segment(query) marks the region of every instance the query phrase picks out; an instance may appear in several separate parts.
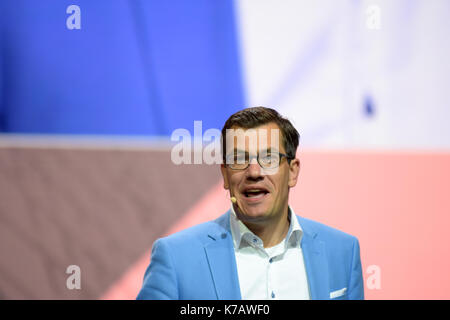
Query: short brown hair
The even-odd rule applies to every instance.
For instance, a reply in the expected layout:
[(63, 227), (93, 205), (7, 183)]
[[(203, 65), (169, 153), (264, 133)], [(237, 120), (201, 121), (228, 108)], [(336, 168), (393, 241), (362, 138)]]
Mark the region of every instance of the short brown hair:
[(225, 123), (222, 132), (222, 155), (225, 164), (226, 150), (226, 130), (236, 126), (240, 128), (249, 129), (253, 128), (273, 122), (276, 123), (281, 130), (282, 134), (282, 141), (287, 155), (289, 159), (294, 159), (296, 155), (296, 151), (299, 143), (300, 136), (298, 132), (289, 120), (283, 117), (274, 109), (263, 107), (254, 107), (250, 108), (247, 108), (237, 112), (230, 116)]

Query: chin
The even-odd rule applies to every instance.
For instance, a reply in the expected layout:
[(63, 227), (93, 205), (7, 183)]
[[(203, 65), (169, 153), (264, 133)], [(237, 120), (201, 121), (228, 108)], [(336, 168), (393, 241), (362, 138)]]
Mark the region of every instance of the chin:
[(251, 221), (255, 221), (264, 220), (267, 218), (268, 214), (268, 209), (262, 208), (261, 209), (259, 205), (258, 207), (245, 207), (243, 213), (241, 209), (242, 217), (246, 220)]

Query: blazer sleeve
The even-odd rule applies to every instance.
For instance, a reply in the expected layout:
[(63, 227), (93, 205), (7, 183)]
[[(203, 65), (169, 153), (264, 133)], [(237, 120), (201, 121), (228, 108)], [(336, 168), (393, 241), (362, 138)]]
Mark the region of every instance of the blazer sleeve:
[(353, 248), (353, 253), (351, 269), (349, 288), (348, 299), (353, 300), (360, 300), (364, 299), (364, 283), (363, 279), (361, 262), (360, 255), (360, 249), (359, 242), (355, 237)]
[(177, 300), (179, 299), (177, 279), (175, 270), (168, 246), (164, 240), (165, 239), (158, 239), (154, 244), (152, 248), (151, 261), (144, 275), (143, 285), (137, 297), (137, 300)]

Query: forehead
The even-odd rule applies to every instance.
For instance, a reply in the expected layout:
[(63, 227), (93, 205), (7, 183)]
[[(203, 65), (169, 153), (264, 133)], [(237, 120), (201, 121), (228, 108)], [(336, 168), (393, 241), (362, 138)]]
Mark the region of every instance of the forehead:
[(234, 126), (227, 130), (226, 135), (226, 149), (227, 153), (236, 149), (250, 152), (256, 152), (267, 149), (277, 150), (284, 153), (285, 152), (282, 140), (282, 131), (276, 123), (269, 123), (260, 126), (248, 129), (236, 126)]

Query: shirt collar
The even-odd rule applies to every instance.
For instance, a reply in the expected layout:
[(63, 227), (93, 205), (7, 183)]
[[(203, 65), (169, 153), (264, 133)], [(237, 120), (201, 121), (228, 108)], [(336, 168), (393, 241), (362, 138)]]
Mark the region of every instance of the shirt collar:
[[(261, 239), (252, 232), (242, 221), (238, 219), (234, 210), (233, 206), (231, 205), (230, 224), (234, 245), (236, 249), (239, 249), (244, 238), (248, 239), (252, 238), (257, 240), (256, 244), (262, 247), (262, 243)], [(289, 205), (288, 207), (290, 224), (285, 243), (286, 247), (289, 246), (298, 246), (300, 243), (302, 237), (303, 231), (293, 210)]]

